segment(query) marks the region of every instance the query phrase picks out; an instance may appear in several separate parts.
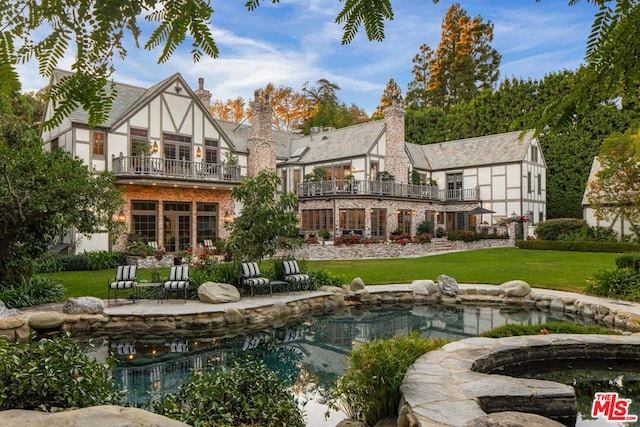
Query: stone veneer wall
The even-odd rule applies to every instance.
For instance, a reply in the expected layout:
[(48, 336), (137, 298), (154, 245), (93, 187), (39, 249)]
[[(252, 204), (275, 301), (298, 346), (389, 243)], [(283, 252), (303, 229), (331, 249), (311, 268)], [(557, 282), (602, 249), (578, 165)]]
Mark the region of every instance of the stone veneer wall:
[(386, 144), (384, 163), (384, 171), (388, 172), (395, 177), (395, 183), (408, 183), (409, 161), (408, 157), (405, 151), (404, 110), (396, 105), (388, 106), (384, 111), (384, 117), (386, 128), (385, 138)]
[(306, 244), (294, 253), (296, 257), (302, 259), (323, 260), (381, 258), (418, 257), (444, 251), (458, 251), (493, 248), (514, 247), (514, 242), (509, 239), (488, 239), (467, 243), (459, 241), (449, 241), (445, 239), (433, 239), (431, 243), (401, 245), (394, 243), (377, 243), (335, 246), (331, 244)]
[(252, 124), (251, 133), (248, 143), (247, 175), (251, 177), (263, 170), (276, 171), (276, 156), (275, 143), (271, 136), (272, 109), (269, 103), (268, 98), (264, 100), (259, 99), (258, 93), (256, 92), (254, 101), (250, 103), (252, 113), (251, 126)]

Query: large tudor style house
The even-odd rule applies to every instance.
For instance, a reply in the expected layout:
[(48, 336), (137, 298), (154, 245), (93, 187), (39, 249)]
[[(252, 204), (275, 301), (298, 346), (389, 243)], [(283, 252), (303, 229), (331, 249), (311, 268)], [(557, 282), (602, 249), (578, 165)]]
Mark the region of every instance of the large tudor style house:
[[(63, 149), (82, 159), (93, 169), (112, 171), (123, 188), (125, 203), (119, 216), (128, 231), (164, 247), (167, 252), (177, 252), (195, 244), (226, 237), (224, 225), (240, 212), (229, 193), (246, 176), (251, 176), (263, 169), (273, 170), (283, 179), (282, 190), (297, 193), (301, 232), (309, 233), (326, 230), (335, 236), (353, 232), (377, 240), (385, 240), (397, 229), (415, 234), (419, 222), (429, 220), (445, 231), (484, 228), (492, 230), (514, 214), (533, 223), (545, 220), (546, 166), (538, 141), (529, 133), (523, 137), (517, 132), (425, 145), (408, 144), (404, 139), (404, 111), (398, 106), (387, 107), (384, 119), (340, 129), (313, 129), (309, 136), (272, 131), (269, 102), (257, 98), (251, 103), (252, 117), (251, 126), (212, 119), (208, 109), (211, 97), (200, 78), (198, 90), (192, 90), (180, 74), (176, 74), (147, 89), (116, 83), (117, 94), (108, 121), (90, 130), (85, 112), (77, 109), (58, 126), (42, 134), (46, 149)], [(108, 235), (81, 236), (70, 231), (65, 238), (75, 252), (123, 248), (125, 236), (114, 240)], [(52, 84), (69, 74), (62, 71), (55, 71)], [(55, 105), (49, 102), (45, 118), (52, 117)]]

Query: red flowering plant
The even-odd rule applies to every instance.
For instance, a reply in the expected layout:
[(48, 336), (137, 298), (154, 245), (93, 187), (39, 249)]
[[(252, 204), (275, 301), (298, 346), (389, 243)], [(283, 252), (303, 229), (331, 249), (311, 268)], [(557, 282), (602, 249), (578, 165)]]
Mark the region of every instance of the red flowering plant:
[(426, 233), (421, 233), (415, 236), (413, 240), (413, 243), (422, 244), (431, 242), (431, 236), (430, 234), (425, 232)]
[[(394, 242), (398, 243), (405, 244), (411, 241), (412, 241), (412, 237), (410, 233), (404, 232), (399, 233), (395, 232), (390, 235), (390, 240)], [(404, 243), (401, 243), (401, 241), (404, 241)]]

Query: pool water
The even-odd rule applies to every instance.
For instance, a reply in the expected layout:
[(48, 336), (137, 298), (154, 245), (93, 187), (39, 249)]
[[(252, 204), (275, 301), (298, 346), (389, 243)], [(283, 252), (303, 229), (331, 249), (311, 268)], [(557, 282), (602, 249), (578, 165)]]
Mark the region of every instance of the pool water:
[(633, 425), (629, 423), (605, 421), (603, 416), (595, 419), (590, 416), (595, 392), (617, 392), (620, 399), (631, 399), (631, 403), (628, 408), (628, 414), (633, 415), (640, 415), (640, 367), (637, 362), (606, 361), (572, 361), (570, 362), (560, 362), (554, 366), (550, 366), (548, 362), (537, 364), (527, 364), (526, 372), (514, 376), (536, 379), (553, 381), (573, 386), (576, 392), (578, 411), (578, 418), (575, 425), (580, 426), (607, 426), (611, 427)]
[(344, 416), (333, 412), (327, 421), (323, 415), (328, 408), (324, 404), (328, 391), (335, 380), (342, 375), (348, 362), (348, 352), (358, 346), (374, 339), (403, 335), (416, 330), (422, 337), (443, 338), (452, 341), (476, 336), (493, 328), (507, 324), (539, 324), (547, 322), (568, 320), (557, 313), (489, 307), (425, 305), (401, 308), (349, 308), (333, 315), (313, 317), (280, 327), (272, 327), (243, 336), (213, 337), (205, 335), (195, 338), (184, 339), (180, 337), (130, 340), (126, 339), (106, 340), (96, 343), (91, 353), (98, 361), (106, 361), (111, 355), (116, 362), (112, 369), (112, 376), (127, 394), (129, 403), (148, 408), (149, 402), (167, 393), (176, 392), (180, 384), (187, 380), (191, 371), (218, 367), (248, 357), (261, 359), (285, 381), (299, 400), (307, 401), (305, 408), (308, 426), (335, 426)]

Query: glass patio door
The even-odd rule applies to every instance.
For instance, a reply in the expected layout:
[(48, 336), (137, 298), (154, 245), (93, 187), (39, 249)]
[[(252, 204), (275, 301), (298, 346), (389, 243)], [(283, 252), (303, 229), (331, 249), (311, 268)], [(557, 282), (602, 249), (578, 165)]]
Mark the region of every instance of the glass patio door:
[(164, 245), (167, 252), (176, 253), (183, 251), (191, 246), (191, 203), (164, 203)]

